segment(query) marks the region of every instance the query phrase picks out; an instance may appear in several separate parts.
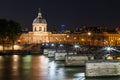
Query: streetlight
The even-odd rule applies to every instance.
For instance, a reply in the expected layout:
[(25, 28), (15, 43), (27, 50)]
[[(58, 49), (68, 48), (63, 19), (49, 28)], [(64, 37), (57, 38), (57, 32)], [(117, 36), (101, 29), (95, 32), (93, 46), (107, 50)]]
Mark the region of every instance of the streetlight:
[(104, 58), (105, 56), (105, 59), (111, 59), (111, 55), (110, 57), (111, 54), (110, 53), (113, 49), (114, 51), (114, 48), (110, 46), (108, 46), (104, 48), (108, 53), (109, 54), (105, 54)]
[(56, 45), (52, 43), (51, 46), (54, 47)]
[(78, 49), (81, 47), (77, 44), (74, 45), (75, 53), (78, 54)]
[(76, 37), (74, 37), (74, 44), (76, 44)]
[(69, 35), (67, 35), (67, 45), (68, 43)]
[(91, 32), (88, 32), (89, 37), (91, 34)]
[(65, 45), (66, 38), (65, 39), (64, 37), (63, 42)]
[(85, 39), (83, 37), (81, 40), (82, 45), (86, 44), (85, 43)]
[(89, 38), (89, 47), (90, 45), (91, 38), (90, 35), (91, 37), (91, 32), (86, 33), (88, 34)]
[(68, 55), (68, 45), (69, 47), (68, 43), (69, 35), (67, 35), (67, 38), (66, 49)]
[(111, 51), (116, 50), (116, 49), (110, 46), (106, 46), (108, 47), (105, 47), (105, 50), (110, 54)]
[(89, 38), (88, 43), (88, 52), (90, 52), (90, 46), (91, 36), (91, 32), (86, 33), (88, 34), (88, 40)]

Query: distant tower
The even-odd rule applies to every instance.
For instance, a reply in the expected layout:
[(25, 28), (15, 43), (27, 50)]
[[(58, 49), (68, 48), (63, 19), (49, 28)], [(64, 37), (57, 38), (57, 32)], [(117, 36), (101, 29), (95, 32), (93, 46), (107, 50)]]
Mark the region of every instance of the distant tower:
[(46, 20), (42, 18), (42, 15), (40, 7), (39, 10), (37, 18), (34, 19), (32, 24), (33, 28), (33, 32), (46, 32), (47, 30), (47, 24)]

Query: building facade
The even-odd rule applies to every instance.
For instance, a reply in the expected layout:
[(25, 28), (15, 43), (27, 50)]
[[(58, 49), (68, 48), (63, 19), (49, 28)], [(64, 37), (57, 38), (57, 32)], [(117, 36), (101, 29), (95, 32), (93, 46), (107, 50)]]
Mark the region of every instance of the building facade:
[[(38, 16), (33, 20), (32, 27), (32, 31), (27, 33), (23, 33), (20, 38), (20, 40), (19, 38), (20, 43), (27, 44), (45, 43), (59, 43), (57, 42), (62, 43), (73, 43), (73, 44), (75, 43), (83, 45), (87, 45), (102, 46), (110, 45), (113, 46), (120, 46), (120, 29), (117, 29), (115, 33), (110, 33), (106, 31), (98, 32), (90, 31), (92, 30), (87, 31), (83, 31), (83, 29), (81, 32), (75, 33), (77, 32), (71, 33), (61, 33), (57, 34), (50, 32), (47, 31), (47, 22), (42, 16), (42, 14), (40, 10), (39, 9)], [(86, 30), (85, 28), (84, 30)]]
[(23, 33), (20, 38), (20, 41), (23, 43), (27, 44), (36, 43), (49, 42), (49, 36), (51, 33), (52, 32), (47, 32), (47, 24), (46, 20), (42, 18), (42, 14), (40, 10), (39, 9), (38, 16), (33, 20), (32, 27), (32, 31), (27, 33)]

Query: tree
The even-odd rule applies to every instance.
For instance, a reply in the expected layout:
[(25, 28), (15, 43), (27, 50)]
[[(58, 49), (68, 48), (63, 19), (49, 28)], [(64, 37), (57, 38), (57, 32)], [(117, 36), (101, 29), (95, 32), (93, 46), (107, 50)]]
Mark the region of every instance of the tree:
[(20, 24), (14, 21), (10, 20), (9, 21), (5, 19), (0, 19), (0, 42), (1, 42), (3, 46), (3, 52), (4, 50), (5, 41), (6, 42), (12, 43), (12, 50), (14, 50), (14, 45), (16, 40), (20, 37), (22, 30)]
[(22, 30), (20, 24), (14, 21), (10, 20), (9, 22), (8, 20), (8, 26), (7, 30), (8, 38), (12, 44), (12, 50), (14, 50), (14, 45), (16, 40), (20, 37)]
[(7, 21), (6, 19), (0, 19), (0, 40), (2, 44), (3, 48), (3, 52), (4, 51), (4, 47), (5, 41), (7, 38), (7, 31), (6, 31), (8, 26)]

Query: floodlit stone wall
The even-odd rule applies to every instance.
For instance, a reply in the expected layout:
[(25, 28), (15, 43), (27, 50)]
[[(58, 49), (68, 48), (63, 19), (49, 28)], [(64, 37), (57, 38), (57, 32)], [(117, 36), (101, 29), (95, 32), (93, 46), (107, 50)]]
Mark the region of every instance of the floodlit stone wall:
[(86, 72), (85, 73), (86, 77), (90, 77), (103, 76), (119, 76), (120, 74), (120, 62), (118, 61), (89, 61), (91, 62), (86, 62), (86, 67), (85, 68)]
[(65, 55), (68, 53), (55, 53), (55, 60), (65, 60)]
[(49, 49), (48, 53), (48, 57), (54, 57), (55, 55), (55, 53), (56, 51), (52, 49)]
[(65, 58), (65, 66), (85, 66), (85, 64), (88, 59), (88, 57), (87, 56), (83, 56), (73, 55), (67, 55)]

